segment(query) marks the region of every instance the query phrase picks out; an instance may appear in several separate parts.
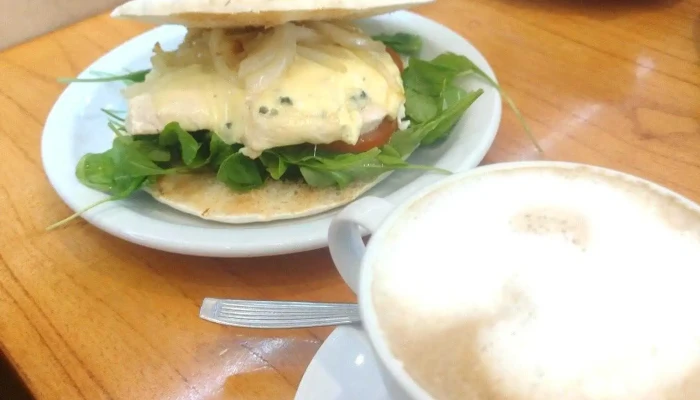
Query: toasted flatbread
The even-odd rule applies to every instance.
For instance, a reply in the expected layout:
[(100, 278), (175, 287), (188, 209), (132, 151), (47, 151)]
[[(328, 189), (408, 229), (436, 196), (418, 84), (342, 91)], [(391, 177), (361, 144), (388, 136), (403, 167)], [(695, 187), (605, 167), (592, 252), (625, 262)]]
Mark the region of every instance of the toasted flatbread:
[(370, 182), (357, 181), (342, 189), (334, 187), (324, 188), (314, 188), (302, 182), (280, 181), (269, 179), (262, 187), (246, 192), (235, 192), (216, 179), (215, 173), (193, 173), (161, 176), (155, 184), (144, 189), (158, 201), (179, 211), (209, 220), (232, 224), (241, 224), (298, 218), (318, 214), (350, 203), (385, 178), (388, 173)]
[(117, 18), (128, 18), (156, 24), (175, 24), (203, 28), (269, 26), (279, 25), (290, 21), (357, 19), (382, 14), (431, 2), (435, 0), (132, 0), (114, 9), (111, 16)]

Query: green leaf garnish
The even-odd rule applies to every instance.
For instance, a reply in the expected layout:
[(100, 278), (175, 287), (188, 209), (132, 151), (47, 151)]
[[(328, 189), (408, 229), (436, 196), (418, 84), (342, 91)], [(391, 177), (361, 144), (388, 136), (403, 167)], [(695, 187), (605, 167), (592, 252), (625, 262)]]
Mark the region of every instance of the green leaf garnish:
[(170, 160), (170, 152), (163, 149), (150, 142), (137, 141), (129, 136), (119, 136), (114, 139), (112, 148), (102, 153), (89, 153), (83, 156), (76, 167), (76, 177), (84, 185), (120, 198), (127, 197), (140, 188), (148, 177), (174, 173), (173, 169), (162, 167), (156, 163)]
[(225, 184), (230, 188), (236, 191), (247, 191), (263, 185), (264, 181), (256, 160), (251, 159), (240, 153), (234, 153), (227, 157), (222, 163), (217, 173), (217, 179)]
[(210, 164), (217, 171), (226, 158), (235, 153), (241, 148), (241, 145), (229, 145), (224, 142), (219, 136), (212, 132), (211, 134), (209, 147), (210, 155)]
[(115, 110), (111, 110), (103, 108), (99, 109), (113, 119), (122, 123), (125, 122), (125, 118), (118, 115), (116, 114), (120, 111)]
[(196, 158), (200, 145), (190, 133), (181, 128), (179, 124), (174, 122), (171, 122), (165, 126), (159, 137), (159, 144), (163, 147), (168, 147), (179, 146), (183, 161), (186, 166), (191, 166)]
[(46, 228), (46, 231), (54, 230), (55, 229), (66, 224), (71, 221), (93, 208), (111, 201), (118, 200), (118, 198), (109, 197), (105, 199), (98, 201), (83, 208), (66, 218), (51, 225)]
[(107, 125), (113, 132), (116, 136), (123, 136), (126, 132), (123, 126), (113, 121), (108, 121)]
[(432, 118), (438, 113), (438, 98), (420, 92), (408, 86), (405, 91), (405, 95), (406, 99), (405, 104), (406, 114), (410, 116), (411, 120), (415, 122), (423, 122)]
[(277, 154), (270, 152), (265, 152), (260, 156), (260, 160), (263, 165), (266, 169), (272, 179), (276, 180), (280, 180), (287, 170), (289, 165), (284, 159)]
[(483, 89), (479, 89), (471, 92), (465, 92), (465, 95), (433, 118), (421, 124), (414, 124), (407, 129), (403, 131), (396, 132), (392, 137), (389, 144), (401, 154), (410, 154), (417, 147), (422, 144), (431, 144), (445, 137), (469, 106), (483, 93)]
[(514, 112), (521, 123), (527, 135), (539, 152), (544, 152), (535, 138), (530, 129), (522, 114), (512, 99), (493, 79), (466, 57), (449, 52), (440, 55), (431, 61), (431, 63), (452, 71), (457, 75), (461, 75), (474, 74), (484, 79), (498, 90), (506, 102)]
[(422, 47), (422, 40), (419, 36), (405, 33), (396, 33), (394, 34), (381, 34), (373, 36), (374, 40), (380, 41), (398, 53), (416, 57), (420, 52)]
[(351, 175), (345, 172), (328, 170), (319, 170), (312, 167), (304, 166), (299, 167), (299, 168), (305, 182), (311, 186), (323, 188), (324, 187), (328, 187), (336, 185), (341, 188), (346, 187), (352, 180)]
[(127, 83), (135, 83), (144, 82), (146, 75), (152, 70), (148, 69), (142, 69), (144, 70), (135, 71), (120, 75), (110, 74), (100, 74), (104, 76), (93, 78), (71, 78), (63, 77), (56, 79), (61, 83), (88, 82), (116, 82), (121, 81)]

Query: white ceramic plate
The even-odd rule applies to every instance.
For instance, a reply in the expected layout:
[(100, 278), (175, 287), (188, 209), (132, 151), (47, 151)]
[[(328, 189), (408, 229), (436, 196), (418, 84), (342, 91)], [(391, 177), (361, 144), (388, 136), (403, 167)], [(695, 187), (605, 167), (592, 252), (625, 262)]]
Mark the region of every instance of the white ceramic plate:
[(379, 369), (368, 338), (359, 326), (342, 326), (335, 329), (319, 349), (307, 368), (297, 390), (295, 400), (389, 400), (390, 398), (382, 381)]
[[(207, 221), (179, 212), (159, 203), (142, 191), (128, 199), (105, 204), (85, 213), (83, 217), (98, 228), (120, 238), (142, 245), (166, 251), (185, 254), (222, 257), (244, 257), (290, 253), (325, 247), (327, 230), (331, 217), (337, 210), (310, 217), (283, 221), (242, 225), (230, 225)], [(71, 209), (77, 210), (105, 198), (104, 194), (88, 188), (79, 183), (74, 174), (76, 163), (87, 152), (103, 152), (110, 147), (113, 135), (106, 125), (107, 120), (100, 108), (126, 110), (126, 105), (120, 94), (121, 83), (72, 83), (61, 95), (48, 116), (42, 138), (42, 157), (45, 171), (51, 184)], [(475, 167), (483, 158), (496, 135), (501, 116), (501, 99), (498, 91), (478, 78), (470, 78), (463, 83), (466, 89), (484, 88), (484, 94), (470, 107), (449, 138), (439, 145), (418, 150), (410, 157), (409, 162), (434, 165), (452, 171)], [(405, 10), (358, 21), (367, 33), (390, 33), (402, 31), (420, 35), (424, 43), (421, 58), (431, 58), (447, 50), (465, 55), (495, 79), (494, 73), (484, 58), (471, 44), (454, 32), (435, 22)], [(157, 41), (166, 49), (175, 48), (185, 35), (185, 27), (166, 25), (147, 32), (124, 43), (92, 64), (80, 77), (92, 77), (94, 71), (121, 73), (150, 67), (151, 50)], [(437, 174), (412, 171), (396, 171), (365, 195), (380, 196), (397, 204), (416, 190), (441, 177)]]

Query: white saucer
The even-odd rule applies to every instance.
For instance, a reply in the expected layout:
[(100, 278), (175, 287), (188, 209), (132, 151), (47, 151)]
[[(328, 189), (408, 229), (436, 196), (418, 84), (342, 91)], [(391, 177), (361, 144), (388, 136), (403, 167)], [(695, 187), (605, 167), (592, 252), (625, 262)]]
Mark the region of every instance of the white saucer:
[(359, 326), (342, 326), (335, 329), (319, 349), (309, 365), (299, 385), (295, 400), (391, 400), (382, 381), (375, 357), (368, 338)]
[[(231, 225), (204, 220), (179, 212), (156, 201), (147, 194), (140, 192), (127, 199), (104, 204), (83, 214), (88, 222), (115, 236), (140, 245), (176, 253), (220, 257), (247, 257), (298, 252), (325, 247), (330, 220), (337, 210), (310, 217), (266, 223)], [(42, 159), (47, 177), (58, 194), (72, 210), (79, 210), (98, 201), (106, 199), (107, 195), (82, 185), (75, 176), (75, 166), (85, 153), (106, 151), (111, 145), (113, 137), (101, 108), (125, 110), (126, 106), (120, 93), (121, 83), (72, 83), (60, 96), (49, 115), (42, 135)], [(484, 93), (467, 111), (448, 139), (437, 145), (418, 149), (409, 159), (412, 163), (435, 166), (455, 172), (477, 166), (492, 144), (501, 120), (501, 98), (497, 90), (479, 78), (466, 78), (463, 86), (468, 89), (484, 88)], [(495, 79), (492, 69), (478, 50), (458, 34), (431, 20), (407, 11), (400, 11), (363, 20), (360, 24), (367, 33), (391, 33), (399, 31), (420, 35), (423, 40), (422, 58), (430, 58), (447, 51), (465, 55)], [(137, 36), (106, 54), (80, 74), (81, 78), (92, 77), (92, 71), (121, 73), (150, 67), (150, 57), (154, 44), (159, 41), (165, 50), (176, 47), (186, 32), (183, 26), (164, 25)], [(403, 170), (391, 174), (366, 194), (399, 203), (416, 191), (445, 175)]]

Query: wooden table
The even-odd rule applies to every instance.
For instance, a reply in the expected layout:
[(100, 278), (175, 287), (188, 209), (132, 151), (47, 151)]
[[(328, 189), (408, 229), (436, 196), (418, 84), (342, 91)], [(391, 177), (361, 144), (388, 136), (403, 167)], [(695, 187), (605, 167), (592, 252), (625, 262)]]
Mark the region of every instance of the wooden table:
[[(224, 328), (198, 319), (198, 308), (204, 296), (349, 301), (354, 299), (333, 268), (326, 250), (280, 257), (237, 260), (205, 259), (162, 253), (117, 240), (82, 222), (46, 234), (44, 227), (69, 213), (47, 182), (42, 170), (39, 147), (42, 124), (63, 87), (54, 78), (75, 75), (102, 54), (148, 27), (99, 16), (0, 53), (0, 213), (0, 342), (2, 351), (37, 399), (196, 399), (203, 398), (292, 399), (305, 368), (330, 330), (255, 331)], [(502, 83), (521, 108), (546, 152), (543, 158), (584, 162), (615, 168), (654, 180), (700, 202), (700, 0), (567, 1), (563, 0), (442, 0), (416, 10), (455, 29), (475, 44), (490, 61)], [(540, 158), (525, 136), (513, 113), (505, 109), (500, 132), (484, 163)]]

